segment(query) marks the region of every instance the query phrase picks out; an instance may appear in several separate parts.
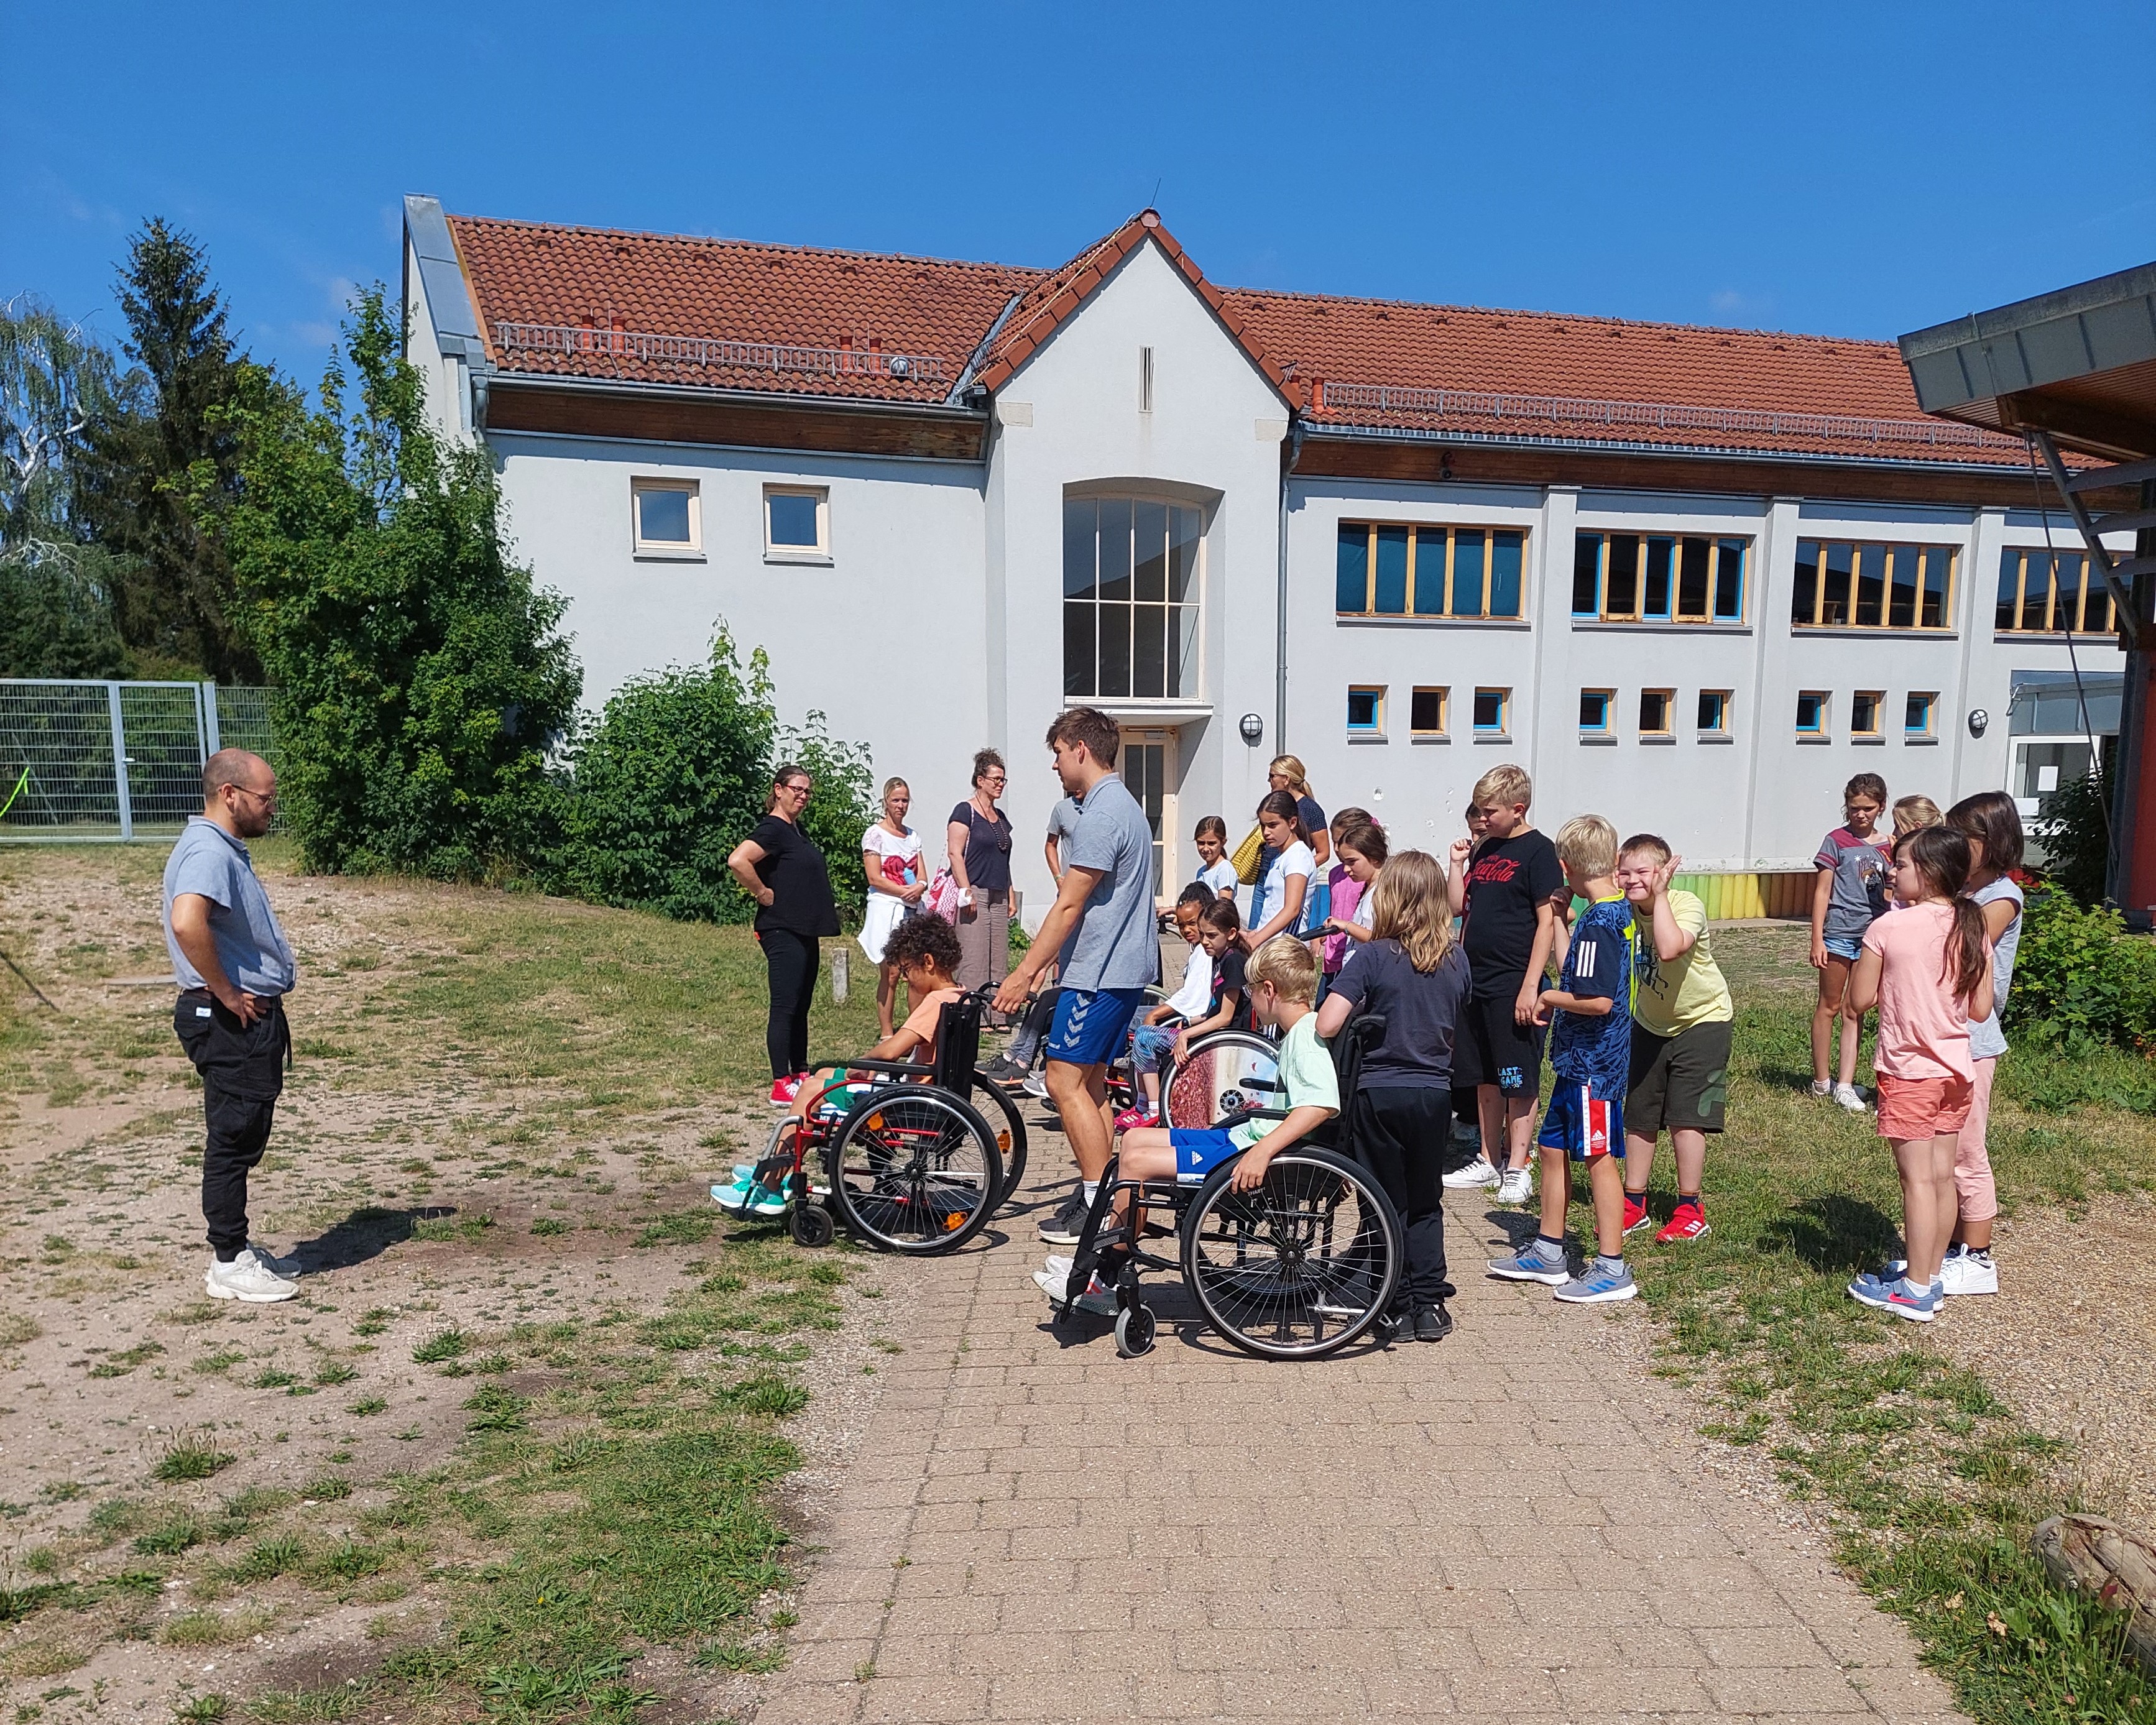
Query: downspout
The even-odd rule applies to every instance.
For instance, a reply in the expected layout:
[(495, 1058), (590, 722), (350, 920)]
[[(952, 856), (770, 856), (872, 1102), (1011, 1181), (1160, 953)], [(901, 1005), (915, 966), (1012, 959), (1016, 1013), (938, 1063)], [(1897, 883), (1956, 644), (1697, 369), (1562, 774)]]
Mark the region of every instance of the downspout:
[(1276, 690), (1275, 739), (1272, 752), (1275, 757), (1287, 751), (1286, 726), (1288, 696), (1289, 572), (1287, 538), (1289, 487), (1303, 441), (1304, 429), (1301, 413), (1291, 405), (1281, 472), (1277, 531), (1278, 562), (1276, 582)]

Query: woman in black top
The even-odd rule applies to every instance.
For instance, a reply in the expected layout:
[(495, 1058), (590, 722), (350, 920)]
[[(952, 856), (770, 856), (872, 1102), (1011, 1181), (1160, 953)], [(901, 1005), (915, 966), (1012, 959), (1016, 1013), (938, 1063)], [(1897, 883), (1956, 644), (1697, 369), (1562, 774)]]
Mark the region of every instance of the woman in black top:
[(773, 1078), (770, 1099), (774, 1106), (789, 1106), (803, 1076), (808, 1070), (808, 1020), (820, 963), (819, 938), (839, 932), (834, 896), (824, 857), (796, 824), (814, 788), (809, 773), (798, 764), (788, 762), (775, 768), (765, 818), (728, 857), (728, 867), (758, 906), (753, 925), (767, 960), (769, 993), (767, 1047)]
[[(961, 986), (969, 989), (1000, 985), (1008, 972), (1012, 828), (996, 804), (1008, 781), (1004, 763), (997, 751), (983, 748), (973, 758), (972, 798), (953, 807), (947, 831), (948, 861), (953, 880), (963, 892), (970, 893), (971, 905), (961, 906), (957, 924), (962, 959), (957, 975)], [(1004, 1021), (991, 1014), (990, 1022), (1000, 1027)]]

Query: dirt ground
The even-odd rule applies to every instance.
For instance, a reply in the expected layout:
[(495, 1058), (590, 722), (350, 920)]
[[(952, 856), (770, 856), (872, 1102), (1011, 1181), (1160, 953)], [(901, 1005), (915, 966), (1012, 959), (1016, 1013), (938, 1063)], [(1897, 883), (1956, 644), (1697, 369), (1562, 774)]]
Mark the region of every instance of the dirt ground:
[[(303, 968), (294, 1012), (299, 1047), (268, 1159), (252, 1184), (254, 1237), (302, 1260), (304, 1296), (270, 1307), (206, 1300), (198, 1204), (200, 1096), (171, 1030), (167, 966), (156, 923), (160, 848), (66, 867), (59, 855), (0, 854), (0, 941), (58, 1009), (49, 1014), (9, 976), (0, 1000), (20, 1035), (0, 1107), (0, 1169), (9, 1198), (0, 1325), (0, 1502), (7, 1589), (100, 1583), (106, 1596), (86, 1609), (18, 1615), (18, 1594), (0, 1594), (0, 1697), (16, 1721), (170, 1713), (192, 1697), (315, 1689), (378, 1667), (384, 1653), (431, 1634), (444, 1616), (447, 1569), (485, 1558), (484, 1547), (435, 1541), (426, 1563), (326, 1588), (285, 1575), (266, 1581), (140, 1579), (161, 1528), (285, 1494), (316, 1541), (349, 1539), (396, 1481), (443, 1463), (463, 1432), (475, 1381), (529, 1390), (528, 1374), (461, 1382), (413, 1360), (413, 1348), (449, 1326), (476, 1332), (615, 1311), (649, 1315), (713, 1255), (711, 1245), (638, 1240), (652, 1216), (707, 1209), (706, 1183), (768, 1122), (722, 1099), (634, 1120), (633, 1130), (571, 1129), (518, 1142), (519, 1096), (450, 1060), (354, 1059), (377, 1038), (410, 1034), (382, 1009), (391, 979), (455, 951), (455, 922), (433, 888), (272, 877), (272, 890)], [(888, 1309), (872, 1296), (901, 1288), (906, 1266), (880, 1265), (870, 1297), (840, 1289), (841, 1322), (793, 1369), (811, 1399), (786, 1429), (807, 1460), (786, 1491), (788, 1517), (811, 1531), (856, 1440)], [(761, 1681), (660, 1656), (633, 1675), (684, 1718), (752, 1704)], [(212, 1478), (163, 1483), (152, 1471), (183, 1440), (235, 1456)]]

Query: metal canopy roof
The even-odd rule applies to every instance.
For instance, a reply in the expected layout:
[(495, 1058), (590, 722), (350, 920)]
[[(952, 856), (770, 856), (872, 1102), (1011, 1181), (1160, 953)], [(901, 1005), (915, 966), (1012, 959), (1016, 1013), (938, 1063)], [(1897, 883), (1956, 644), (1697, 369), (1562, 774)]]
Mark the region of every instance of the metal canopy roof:
[(1902, 336), (1898, 342), (1922, 407), (1928, 413), (1999, 431), (2048, 430), (2058, 442), (2109, 459), (2131, 461), (2156, 455), (2156, 263), (2150, 264)]

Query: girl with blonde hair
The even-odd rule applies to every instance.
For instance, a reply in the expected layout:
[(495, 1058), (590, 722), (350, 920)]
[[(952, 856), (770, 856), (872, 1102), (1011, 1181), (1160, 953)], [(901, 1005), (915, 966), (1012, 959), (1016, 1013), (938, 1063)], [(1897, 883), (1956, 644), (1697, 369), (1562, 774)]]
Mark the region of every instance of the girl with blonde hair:
[(1353, 947), (1318, 1014), (1317, 1033), (1329, 1040), (1361, 1014), (1383, 1014), (1385, 1029), (1363, 1052), (1358, 1089), (1347, 1105), (1357, 1111), (1352, 1131), (1358, 1153), (1386, 1190), (1404, 1224), (1407, 1264), (1391, 1319), (1417, 1341), (1440, 1342), (1453, 1327), (1445, 1303), (1455, 1291), (1447, 1275), (1443, 1233), (1441, 1172), (1451, 1123), (1450, 1070), (1455, 1028), (1468, 998), (1470, 978), (1465, 956), (1455, 942), (1445, 868), (1426, 851), (1394, 853), (1378, 871), (1368, 895), (1372, 937)]

